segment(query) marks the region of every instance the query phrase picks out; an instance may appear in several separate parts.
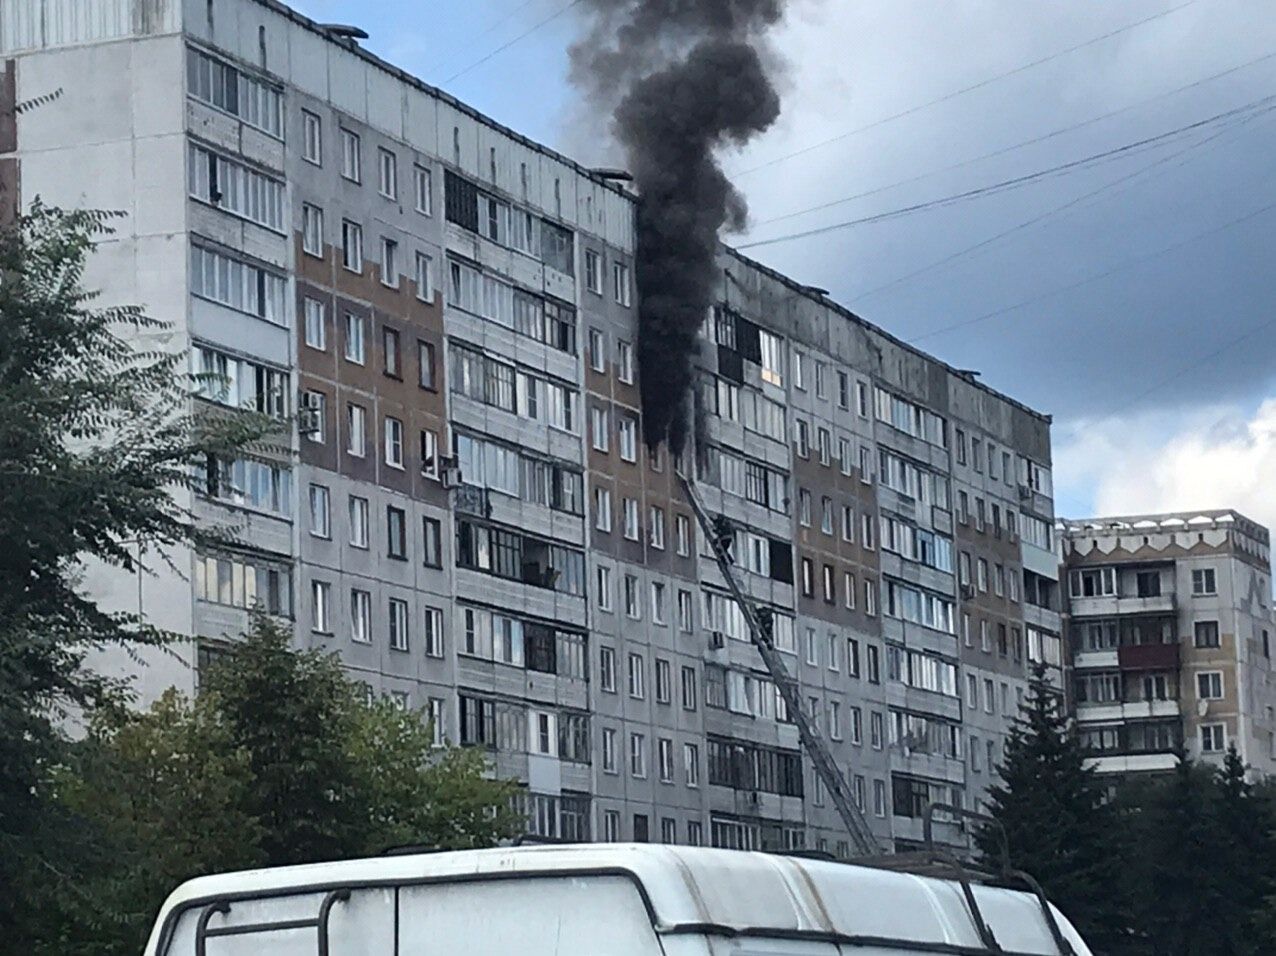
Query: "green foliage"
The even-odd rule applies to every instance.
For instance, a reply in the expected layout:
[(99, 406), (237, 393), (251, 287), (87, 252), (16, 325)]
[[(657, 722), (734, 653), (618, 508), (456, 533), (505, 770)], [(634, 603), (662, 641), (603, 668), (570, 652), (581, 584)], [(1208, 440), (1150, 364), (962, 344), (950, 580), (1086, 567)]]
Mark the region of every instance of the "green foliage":
[[(1012, 865), (1035, 876), (1051, 899), (1071, 918), (1085, 938), (1107, 946), (1122, 935), (1123, 909), (1121, 905), (1120, 857), (1115, 844), (1120, 838), (1122, 822), (1117, 809), (1106, 801), (1104, 789), (1086, 763), (1087, 751), (1069, 725), (1060, 695), (1046, 681), (1044, 665), (1037, 666), (1008, 740), (1003, 760), (997, 769), (1002, 782), (989, 789), (989, 812), (1005, 829)], [(977, 831), (976, 842), (988, 865), (999, 867), (1000, 838), (994, 827)]]
[(487, 778), (486, 755), (480, 751), (432, 747), (430, 729), (417, 714), (403, 711), (388, 700), (368, 701), (331, 656), (291, 650), (287, 631), (271, 619), (258, 616), (245, 640), (211, 667), (202, 693), (192, 702), (170, 692), (143, 715), (115, 710), (98, 718), (55, 777), (59, 811), (73, 838), (60, 845), (58, 867), (33, 873), (37, 912), (31, 915), (31, 950), (39, 954), (122, 954), (139, 952), (162, 899), (183, 880), (207, 872), (374, 854), (395, 845), (418, 844), (449, 848), (490, 846), (521, 831), (525, 821), (513, 810), (514, 784)]
[(171, 546), (215, 536), (196, 529), (178, 491), (192, 487), (195, 467), (211, 453), (231, 453), (265, 434), (264, 421), (252, 414), (203, 421), (191, 414), (190, 383), (167, 326), (134, 307), (99, 305), (97, 295), (82, 288), (86, 266), (93, 244), (109, 235), (110, 214), (52, 209), (37, 202), (0, 233), (0, 927), (16, 919), (20, 895), (12, 892), (36, 834), (48, 826), (51, 770), (64, 756), (66, 743), (57, 727), (65, 716), (121, 704), (127, 688), (83, 667), (86, 654), (97, 646), (160, 642), (167, 637), (133, 616), (104, 612), (77, 587), (84, 568), (97, 564), (142, 573)]

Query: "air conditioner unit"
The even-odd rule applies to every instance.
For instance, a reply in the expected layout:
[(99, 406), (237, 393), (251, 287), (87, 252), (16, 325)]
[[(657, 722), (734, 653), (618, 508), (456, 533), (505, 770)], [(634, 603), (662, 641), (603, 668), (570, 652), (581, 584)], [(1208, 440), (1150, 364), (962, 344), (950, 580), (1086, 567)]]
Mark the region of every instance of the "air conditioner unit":
[(971, 584), (961, 584), (960, 589), (961, 597), (965, 599), (973, 599), (975, 595), (975, 587)]
[(758, 791), (748, 791), (746, 794), (746, 799), (749, 804), (756, 806), (760, 803), (760, 796)]
[(1033, 493), (1031, 487), (1026, 484), (1018, 484), (1018, 494), (1021, 499), (1027, 499), (1031, 498)]
[(441, 482), (445, 488), (450, 489), (456, 488), (462, 486), (462, 473), (460, 467), (454, 464), (448, 465), (444, 465), (441, 463), (450, 459), (441, 459), (440, 464), (439, 475)]
[(726, 637), (724, 633), (720, 631), (712, 631), (710, 634), (710, 639), (709, 641), (711, 649), (723, 649), (726, 645)]
[(321, 410), (316, 407), (303, 406), (299, 412), (299, 430), (301, 435), (309, 437), (320, 433), (322, 425)]

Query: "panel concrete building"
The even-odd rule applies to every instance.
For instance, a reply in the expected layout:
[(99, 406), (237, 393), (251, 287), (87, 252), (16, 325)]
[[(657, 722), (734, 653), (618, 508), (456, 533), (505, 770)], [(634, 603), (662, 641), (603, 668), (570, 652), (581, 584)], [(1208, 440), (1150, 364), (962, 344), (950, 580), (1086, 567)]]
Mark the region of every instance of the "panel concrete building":
[[(17, 198), (127, 211), (94, 260), (89, 280), (111, 302), (139, 303), (174, 325), (155, 345), (189, 351), (193, 371), (217, 373), (196, 402), (201, 412), (245, 404), (279, 418), (284, 449), (207, 465), (201, 492), (186, 503), (205, 519), (234, 529), (241, 545), (218, 553), (174, 555), (180, 570), (139, 579), (92, 571), (87, 582), (108, 606), (133, 609), (196, 639), (177, 655), (154, 656), (136, 675), (143, 700), (172, 685), (194, 693), (201, 666), (243, 631), (253, 605), (292, 623), (298, 645), (337, 653), (353, 677), (432, 719), (437, 739), (489, 747), (497, 770), (524, 783), (531, 830), (548, 836), (825, 849), (846, 856), (850, 846), (702, 540), (674, 468), (694, 474), (708, 508), (736, 522), (735, 560), (753, 595), (774, 608), (777, 640), (872, 827), (886, 846), (917, 842), (927, 801), (979, 803), (1034, 660), (1061, 666), (1048, 419), (907, 345), (809, 289), (724, 248), (718, 295), (699, 342), (694, 445), (677, 464), (642, 441), (632, 196), (613, 180), (529, 140), (369, 54), (344, 30), (314, 23), (272, 0), (13, 0), (0, 7), (1, 94), (16, 103), (62, 89), (61, 97), (0, 131), (0, 179)], [(98, 662), (116, 674), (138, 670), (123, 657)]]
[(1182, 752), (1192, 759), (1218, 763), (1231, 743), (1259, 775), (1276, 771), (1276, 682), (1272, 682), (1271, 639), (1272, 628), (1270, 543), (1268, 530), (1232, 510), (1101, 518), (1061, 522), (1060, 539), (1068, 589), (1067, 604), (1071, 660), (1070, 691), (1080, 732), (1096, 753), (1095, 765), (1101, 773), (1123, 775), (1170, 770)]

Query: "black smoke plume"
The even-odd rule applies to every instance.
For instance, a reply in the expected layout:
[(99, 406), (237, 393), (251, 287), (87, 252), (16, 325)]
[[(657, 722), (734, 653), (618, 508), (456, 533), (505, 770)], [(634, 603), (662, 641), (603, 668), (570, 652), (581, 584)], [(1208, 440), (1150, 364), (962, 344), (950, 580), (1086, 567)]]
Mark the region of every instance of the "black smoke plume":
[(769, 75), (763, 34), (783, 13), (783, 0), (585, 0), (595, 16), (592, 31), (572, 49), (573, 79), (590, 93), (592, 105), (612, 112), (614, 136), (623, 148), (639, 194), (635, 270), (639, 296), (639, 367), (646, 442), (653, 447), (665, 441), (676, 455), (687, 441), (696, 335), (712, 303), (719, 231), (743, 229), (748, 211), (744, 200), (722, 172), (716, 153), (722, 146), (739, 145), (768, 128), (779, 115), (779, 97)]

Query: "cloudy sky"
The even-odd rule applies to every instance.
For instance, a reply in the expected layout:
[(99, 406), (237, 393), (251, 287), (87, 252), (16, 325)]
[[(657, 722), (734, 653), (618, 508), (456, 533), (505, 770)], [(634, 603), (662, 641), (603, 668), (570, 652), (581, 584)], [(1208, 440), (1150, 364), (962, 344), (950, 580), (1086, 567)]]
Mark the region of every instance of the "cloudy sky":
[[(773, 41), (784, 62), (784, 112), (775, 129), (724, 162), (751, 203), (753, 226), (737, 243), (759, 242), (870, 217), (1068, 165), (1016, 187), (904, 215), (749, 248), (748, 253), (806, 283), (818, 285), (871, 321), (959, 366), (979, 369), (988, 384), (1054, 416), (1057, 508), (1064, 515), (1233, 506), (1276, 528), (1276, 343), (1276, 109), (1276, 19), (1262, 0), (1089, 0), (1027, 4), (1017, 0), (792, 0)], [(567, 82), (567, 45), (580, 33), (582, 4), (561, 0), (474, 0), (466, 4), (404, 0), (293, 0), (302, 11), (320, 20), (353, 22), (370, 31), (367, 47), (535, 139), (591, 162), (607, 156), (606, 118), (580, 123), (579, 98)]]

